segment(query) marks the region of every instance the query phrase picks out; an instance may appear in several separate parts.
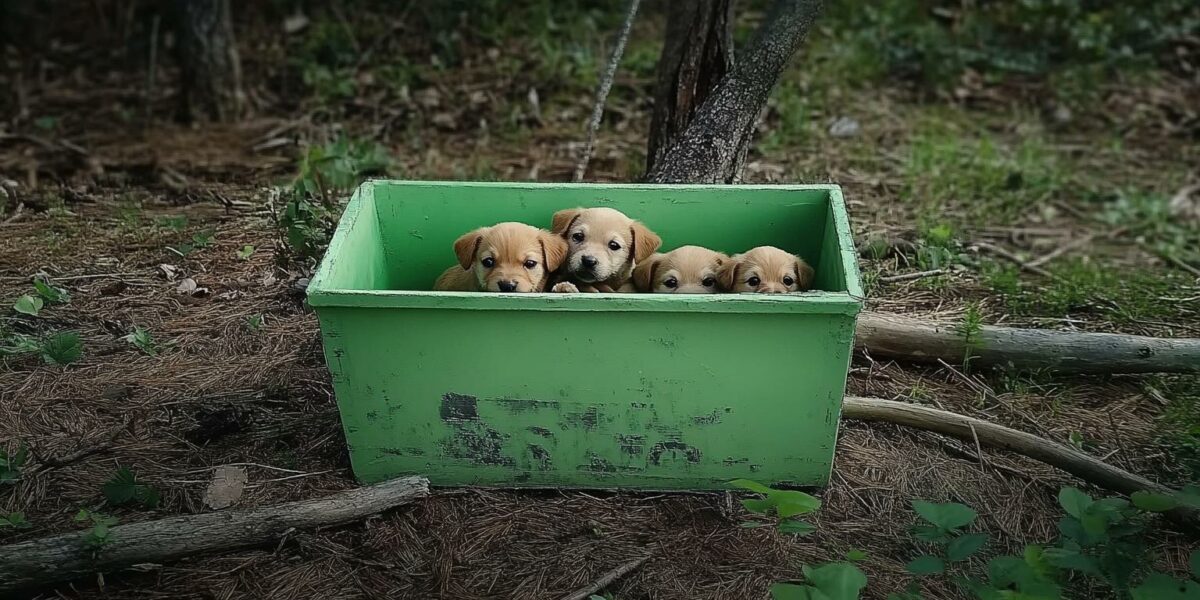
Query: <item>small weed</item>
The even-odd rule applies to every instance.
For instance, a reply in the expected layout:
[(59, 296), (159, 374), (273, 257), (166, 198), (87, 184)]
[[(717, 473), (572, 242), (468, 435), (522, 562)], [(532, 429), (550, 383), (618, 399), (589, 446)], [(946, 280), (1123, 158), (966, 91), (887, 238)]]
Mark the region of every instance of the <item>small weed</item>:
[(41, 279), (34, 279), (33, 284), (38, 295), (45, 300), (51, 303), (65, 304), (70, 302), (70, 295), (68, 291), (62, 288), (54, 287)]
[(188, 218), (184, 215), (180, 215), (178, 216), (159, 217), (155, 222), (156, 226), (163, 229), (167, 229), (178, 232), (182, 231), (188, 226)]
[(243, 260), (247, 260), (253, 255), (256, 250), (255, 246), (251, 245), (244, 245), (240, 250), (236, 251), (236, 255), (238, 259)]
[(159, 502), (159, 494), (156, 489), (137, 480), (135, 473), (128, 468), (120, 467), (111, 479), (103, 485), (102, 491), (109, 504), (116, 506), (128, 503), (135, 500), (147, 508), (155, 508)]
[(15, 453), (10, 454), (6, 448), (0, 448), (0, 485), (5, 484), (13, 484), (21, 479), (21, 470), (27, 461), (28, 457), (28, 447), (23, 441), (18, 447)]
[(1147, 248), (1164, 257), (1173, 256), (1190, 263), (1200, 261), (1200, 229), (1186, 219), (1177, 218), (1171, 210), (1169, 198), (1159, 195), (1134, 192), (1123, 192), (1114, 200), (1103, 207), (1099, 219), (1114, 227), (1128, 227), (1132, 235), (1143, 242)]
[(122, 339), (132, 344), (149, 356), (156, 356), (161, 349), (158, 343), (147, 329), (140, 327), (135, 327), (133, 332), (123, 337)]
[(956, 331), (962, 339), (965, 347), (963, 361), (964, 369), (968, 368), (973, 350), (983, 348), (982, 332), (983, 328), (983, 318), (977, 302), (967, 303), (963, 321), (956, 326)]
[(1061, 316), (1082, 312), (1099, 314), (1123, 323), (1175, 315), (1179, 307), (1162, 298), (1171, 296), (1182, 282), (1177, 274), (1118, 269), (1102, 266), (1080, 259), (1056, 264), (1048, 269), (1053, 277), (1050, 281), (1041, 282), (1036, 287), (1024, 285), (1019, 272), (1013, 267), (985, 263), (982, 268), (982, 282), (1004, 298), (1008, 311), (1020, 315)]
[(775, 517), (777, 522), (769, 523), (758, 521), (746, 521), (741, 526), (752, 528), (775, 525), (780, 532), (792, 534), (807, 535), (815, 530), (814, 526), (795, 517), (815, 512), (821, 505), (820, 500), (804, 492), (789, 490), (777, 490), (750, 480), (739, 479), (729, 482), (732, 486), (763, 495), (762, 499), (742, 499), (742, 504), (749, 511), (758, 515)]
[(38, 316), (44, 305), (43, 299), (32, 295), (26, 294), (17, 299), (12, 306), (13, 310), (19, 313), (35, 317)]
[(74, 521), (87, 524), (91, 527), (83, 537), (83, 542), (85, 549), (94, 554), (98, 552), (114, 541), (111, 528), (119, 522), (117, 518), (84, 509), (80, 510), (74, 517)]
[(1159, 420), (1158, 435), (1159, 443), (1163, 444), (1183, 472), (1185, 478), (1191, 480), (1200, 480), (1200, 376), (1199, 377), (1157, 378), (1148, 383), (1148, 393), (1158, 392), (1169, 401)]
[(41, 341), (39, 348), (43, 360), (48, 364), (67, 365), (77, 361), (81, 358), (83, 350), (80, 335), (73, 331), (66, 331), (52, 334)]
[(802, 570), (804, 578), (802, 583), (775, 583), (770, 589), (772, 600), (814, 600), (818, 599), (841, 600), (857, 600), (868, 582), (867, 576), (856, 566), (849, 562), (835, 562), (813, 566), (803, 565)]
[(248, 328), (252, 331), (256, 332), (262, 329), (264, 325), (264, 316), (261, 314), (247, 316), (246, 323)]
[(32, 527), (31, 523), (27, 521), (23, 512), (10, 512), (8, 513), (0, 513), (0, 529), (11, 528), (19, 529)]

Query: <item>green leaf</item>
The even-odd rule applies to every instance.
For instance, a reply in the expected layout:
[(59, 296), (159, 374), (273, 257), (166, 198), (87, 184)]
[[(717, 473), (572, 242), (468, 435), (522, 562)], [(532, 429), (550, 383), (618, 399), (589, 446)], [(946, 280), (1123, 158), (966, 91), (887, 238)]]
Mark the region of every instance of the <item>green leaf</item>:
[(13, 528), (27, 528), (32, 525), (27, 521), (23, 512), (11, 512), (6, 514), (0, 512), (0, 528), (10, 527)]
[(1133, 600), (1195, 600), (1200, 599), (1200, 585), (1193, 581), (1180, 581), (1161, 573), (1152, 573), (1138, 586), (1131, 590)]
[(857, 549), (850, 549), (846, 554), (846, 559), (850, 561), (855, 562), (866, 560), (868, 558), (868, 554), (865, 551)]
[(968, 506), (957, 503), (944, 503), (940, 504), (932, 503), (922, 500), (912, 500), (912, 506), (916, 512), (927, 521), (944, 530), (953, 530), (970, 524), (976, 519), (977, 513)]
[(791, 490), (774, 490), (767, 498), (775, 503), (779, 517), (786, 519), (798, 515), (811, 513), (819, 509), (822, 504), (818, 498), (803, 492)]
[(1078, 519), (1082, 520), (1088, 509), (1094, 502), (1092, 498), (1082, 491), (1073, 487), (1068, 486), (1062, 488), (1058, 496), (1059, 503), (1069, 515)]
[(159, 492), (153, 487), (146, 485), (140, 485), (136, 487), (135, 496), (140, 503), (147, 508), (152, 509), (158, 506), (160, 499)]
[(262, 314), (255, 314), (247, 317), (247, 326), (253, 331), (257, 331), (261, 329), (264, 323), (264, 318)]
[(783, 583), (778, 583), (771, 586), (770, 591), (772, 600), (830, 600), (827, 596), (812, 586)]
[(123, 504), (133, 499), (136, 492), (136, 478), (133, 472), (129, 468), (122, 467), (117, 470), (112, 479), (103, 485), (102, 490), (107, 500), (110, 504), (117, 505)]
[(801, 535), (801, 536), (810, 534), (816, 530), (815, 526), (809, 523), (799, 520), (792, 519), (780, 522), (777, 529), (780, 533)]
[(1052, 565), (1061, 568), (1079, 572), (1098, 577), (1102, 576), (1099, 563), (1092, 557), (1073, 550), (1052, 547), (1044, 550), (1044, 558)]
[(809, 583), (831, 600), (858, 600), (862, 589), (867, 585), (867, 577), (859, 568), (849, 562), (836, 562), (805, 570), (805, 576)]
[(760, 483), (751, 480), (743, 479), (737, 479), (729, 482), (730, 486), (763, 494), (771, 494), (774, 490)]
[(241, 260), (248, 260), (254, 253), (256, 249), (254, 245), (244, 245), (241, 249), (236, 252), (237, 257)]
[(26, 294), (22, 296), (13, 304), (13, 308), (16, 312), (32, 316), (37, 316), (44, 305), (43, 301), (41, 298)]
[(41, 352), (43, 360), (49, 364), (67, 365), (76, 361), (82, 356), (82, 346), (79, 334), (73, 331), (66, 331), (50, 335), (41, 344)]
[(944, 543), (950, 538), (943, 530), (935, 526), (929, 525), (920, 525), (912, 527), (914, 536), (923, 541), (935, 543)]
[(767, 499), (744, 499), (740, 501), (744, 507), (749, 511), (758, 514), (766, 514), (774, 507), (774, 503)]
[(1169, 511), (1179, 506), (1179, 501), (1173, 496), (1142, 491), (1136, 491), (1131, 496), (1134, 506), (1142, 510), (1156, 513)]
[(940, 557), (925, 555), (927, 556), (921, 556), (909, 562), (906, 566), (906, 570), (911, 573), (916, 575), (939, 574), (945, 572), (945, 562)]
[(79, 522), (88, 521), (90, 518), (90, 512), (86, 509), (80, 509), (73, 518), (74, 521)]
[(50, 302), (55, 303), (65, 303), (69, 301), (69, 294), (64, 289), (52, 287), (39, 279), (35, 279), (33, 282), (35, 289), (41, 297)]
[(1191, 552), (1189, 564), (1192, 576), (1200, 579), (1200, 548)]
[(986, 533), (969, 533), (958, 536), (951, 540), (946, 549), (946, 559), (952, 562), (964, 560), (977, 552), (987, 543), (988, 537)]

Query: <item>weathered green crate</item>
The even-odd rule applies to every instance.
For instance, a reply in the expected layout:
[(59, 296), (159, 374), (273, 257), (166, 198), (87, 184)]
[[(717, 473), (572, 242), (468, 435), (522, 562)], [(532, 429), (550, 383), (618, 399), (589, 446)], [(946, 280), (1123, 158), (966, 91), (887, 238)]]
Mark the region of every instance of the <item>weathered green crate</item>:
[[(364, 483), (417, 472), (438, 485), (616, 487), (655, 489), (710, 489), (736, 477), (801, 485), (824, 485), (830, 472), (861, 290), (844, 204), (838, 186), (686, 186), (371, 181), (362, 185), (352, 198), (308, 292), (317, 312), (354, 470)], [(774, 245), (800, 254), (816, 268), (815, 291), (799, 295), (493, 294), (429, 291), (438, 273), (456, 263), (451, 243), (468, 229), (513, 220), (548, 228), (554, 211), (577, 206), (610, 206), (642, 221), (663, 237), (663, 250), (692, 243), (734, 253), (759, 245)]]

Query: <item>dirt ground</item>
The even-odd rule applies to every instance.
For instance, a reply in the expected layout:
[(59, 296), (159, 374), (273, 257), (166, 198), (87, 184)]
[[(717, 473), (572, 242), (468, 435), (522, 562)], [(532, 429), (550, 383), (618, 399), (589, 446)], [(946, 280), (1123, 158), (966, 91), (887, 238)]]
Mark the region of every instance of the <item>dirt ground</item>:
[[(394, 158), (393, 175), (417, 179), (569, 180), (591, 102), (591, 80), (565, 83), (536, 69), (494, 70), (491, 63), (524, 60), (543, 50), (518, 40), (461, 44), (461, 62), (424, 75), (402, 91), (379, 91), (382, 69), (359, 68), (359, 96), (334, 102), (303, 94), (290, 67), (298, 42), (267, 17), (254, 18), (241, 42), (253, 114), (238, 124), (184, 125), (173, 120), (176, 72), (165, 58), (150, 90), (145, 66), (114, 19), (75, 37), (72, 22), (34, 54), (9, 49), (0, 83), (0, 179), (13, 182), (0, 212), (0, 331), (37, 336), (70, 329), (82, 335), (83, 358), (64, 368), (25, 354), (0, 359), (0, 445), (28, 444), (34, 453), (19, 483), (0, 490), (0, 511), (24, 511), (31, 529), (0, 529), (0, 542), (10, 543), (80, 528), (71, 518), (82, 507), (101, 510), (125, 523), (206, 511), (201, 498), (214, 466), (238, 463), (250, 473), (242, 508), (320, 496), (354, 486), (315, 318), (303, 301), (306, 264), (280, 261), (272, 188), (291, 180), (302, 148), (342, 131), (381, 143)], [(850, 549), (866, 550), (867, 598), (881, 598), (911, 581), (903, 565), (922, 551), (906, 532), (915, 521), (910, 500), (957, 501), (975, 507), (997, 553), (1055, 539), (1058, 487), (1082, 483), (1032, 460), (894, 426), (844, 422), (815, 535), (801, 538), (739, 526), (745, 512), (728, 495), (452, 489), (364, 522), (327, 530), (294, 532), (274, 546), (209, 556), (62, 585), (41, 598), (556, 598), (647, 552), (649, 562), (608, 589), (617, 598), (762, 598), (771, 583), (794, 577), (804, 562), (838, 560)], [(1095, 218), (1102, 201), (1083, 191), (1128, 189), (1169, 197), (1199, 178), (1197, 79), (1169, 75), (1110, 82), (1067, 118), (1034, 84), (963, 81), (955, 92), (930, 96), (898, 82), (865, 88), (831, 84), (819, 49), (798, 58), (785, 87), (805, 100), (806, 120), (794, 137), (782, 137), (793, 98), (783, 91), (765, 116), (745, 180), (842, 183), (857, 239), (909, 239), (930, 219), (951, 219), (964, 254), (983, 241), (1029, 259), (1069, 246), (1045, 266), (1089, 264), (1123, 280), (1148, 273), (1170, 291), (1145, 288), (1057, 311), (1015, 310), (981, 272), (955, 267), (945, 276), (890, 283), (878, 278), (923, 270), (903, 254), (863, 257), (869, 309), (955, 322), (975, 310), (989, 323), (1183, 337), (1200, 337), (1197, 275), (1150, 248), (1148, 234)], [(1195, 378), (986, 373), (885, 362), (855, 355), (847, 393), (925, 403), (1040, 434), (1062, 443), (1078, 435), (1088, 452), (1122, 468), (1177, 486), (1193, 477), (1164, 436), (1165, 416), (1195, 389)], [(618, 77), (589, 180), (636, 179), (643, 155), (653, 79), (635, 65)], [(970, 174), (989, 167), (982, 138), (1013, 154), (1031, 194), (1026, 204), (990, 206)], [(104, 506), (100, 488), (119, 467), (131, 467), (163, 496), (154, 510)], [(47, 305), (37, 319), (6, 310), (40, 271), (71, 294), (70, 303)], [(1152, 544), (1164, 570), (1183, 573), (1196, 540), (1159, 523)], [(661, 35), (661, 14), (652, 11), (639, 23), (631, 50), (635, 58)], [(423, 65), (431, 59), (427, 45), (412, 41), (380, 45)], [(383, 19), (381, 38), (414, 36), (400, 11)], [(158, 351), (152, 356), (123, 339), (138, 326), (153, 333)], [(183, 256), (171, 249), (204, 231), (213, 241)], [(860, 127), (851, 137), (831, 133), (829, 123), (850, 116)], [(926, 598), (955, 598), (956, 591), (930, 584)], [(92, 3), (77, 3), (76, 20), (95, 21)], [(185, 277), (208, 291), (201, 296), (177, 291)], [(945, 152), (945, 140), (974, 140)], [(355, 44), (375, 48), (368, 33)], [(1026, 272), (1022, 285), (1042, 285)], [(596, 34), (601, 50), (610, 28)]]

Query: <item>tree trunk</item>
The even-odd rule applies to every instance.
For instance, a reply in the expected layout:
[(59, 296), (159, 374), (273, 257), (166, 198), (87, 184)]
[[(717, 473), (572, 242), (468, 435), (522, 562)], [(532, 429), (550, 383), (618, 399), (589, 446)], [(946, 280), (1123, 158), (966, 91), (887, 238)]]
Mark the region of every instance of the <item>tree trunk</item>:
[(940, 359), (951, 364), (961, 363), (970, 354), (970, 364), (979, 367), (1012, 367), (1023, 370), (1048, 369), (1058, 372), (1102, 374), (1129, 373), (1200, 373), (1200, 339), (1169, 339), (1120, 334), (1068, 332), (985, 326), (976, 334), (977, 341), (970, 345), (953, 324), (931, 324), (926, 321), (865, 311), (858, 316), (855, 345), (866, 350), (872, 356), (924, 362), (936, 362)]
[(660, 157), (646, 175), (648, 180), (657, 183), (733, 183), (738, 180), (758, 115), (766, 103), (771, 91), (791, 57), (803, 41), (821, 8), (822, 0), (776, 0), (754, 39), (739, 55), (732, 71), (722, 79), (696, 112), (692, 120), (675, 139), (662, 144), (667, 149), (658, 151)]
[(0, 547), (0, 598), (10, 592), (145, 563), (160, 564), (192, 555), (263, 544), (277, 539), (289, 530), (331, 526), (358, 520), (428, 495), (428, 481), (420, 477), (410, 477), (341, 492), (324, 498), (287, 503), (278, 506), (190, 515), (113, 527), (109, 533), (111, 541), (94, 553), (85, 546), (83, 531), (58, 535)]
[(244, 102), (240, 63), (232, 24), (229, 0), (174, 0), (174, 16), (178, 55), (181, 68), (181, 90), (180, 117), (187, 121), (209, 119), (227, 121), (240, 118)]
[(651, 172), (672, 141), (681, 134), (693, 118), (696, 110), (709, 96), (718, 83), (733, 67), (732, 29), (734, 0), (677, 0), (669, 4), (667, 27), (663, 48), (657, 70), (657, 79), (654, 95), (654, 106), (649, 135), (646, 171)]

